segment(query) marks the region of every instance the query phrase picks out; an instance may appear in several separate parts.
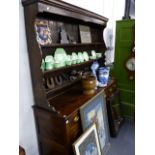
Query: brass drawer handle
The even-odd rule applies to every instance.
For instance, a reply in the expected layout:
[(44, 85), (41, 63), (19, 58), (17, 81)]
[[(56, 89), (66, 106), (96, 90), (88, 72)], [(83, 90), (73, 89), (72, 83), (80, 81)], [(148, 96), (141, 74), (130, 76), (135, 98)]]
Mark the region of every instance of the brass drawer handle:
[(79, 118), (77, 115), (74, 119), (74, 122), (78, 122)]

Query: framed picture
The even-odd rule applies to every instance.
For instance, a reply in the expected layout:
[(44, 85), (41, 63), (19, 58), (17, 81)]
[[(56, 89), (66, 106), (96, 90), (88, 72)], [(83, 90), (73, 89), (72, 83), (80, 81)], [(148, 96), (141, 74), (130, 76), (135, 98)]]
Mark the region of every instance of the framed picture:
[(94, 124), (88, 128), (82, 135), (78, 140), (73, 143), (74, 150), (76, 154), (77, 155), (101, 155), (100, 147), (98, 137), (96, 128), (96, 124)]
[(91, 34), (90, 29), (88, 26), (80, 25), (79, 24), (80, 35), (81, 43), (91, 43), (92, 42), (91, 38)]
[(109, 136), (109, 130), (107, 116), (106, 103), (104, 98), (104, 94), (103, 91), (100, 93), (85, 104), (80, 108), (80, 111), (81, 119), (83, 130), (85, 130), (90, 127), (92, 123), (95, 123), (97, 128), (97, 132), (99, 137), (99, 142), (101, 147), (101, 151), (102, 155), (106, 155), (105, 154), (109, 149), (110, 145)]
[(47, 45), (52, 43), (51, 34), (49, 29), (48, 22), (47, 20), (36, 19), (35, 24), (36, 36), (37, 42), (41, 45)]

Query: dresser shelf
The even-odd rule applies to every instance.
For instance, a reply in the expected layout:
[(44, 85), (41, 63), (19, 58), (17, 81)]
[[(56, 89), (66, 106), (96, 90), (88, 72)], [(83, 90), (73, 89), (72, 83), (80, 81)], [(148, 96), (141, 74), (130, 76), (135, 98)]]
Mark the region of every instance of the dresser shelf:
[(71, 65), (72, 66), (67, 66), (55, 69), (49, 70), (43, 72), (45, 78), (50, 76), (51, 74), (55, 74), (55, 75), (60, 73), (63, 71), (61, 70), (66, 71), (67, 71), (81, 67), (82, 68), (86, 65), (88, 65), (94, 62), (95, 61), (101, 60), (104, 58), (100, 57), (102, 58), (99, 58), (87, 61), (77, 64)]
[(45, 45), (41, 45), (41, 48), (50, 48), (57, 47), (55, 48), (62, 47), (69, 47), (74, 46), (72, 47), (77, 46), (97, 46), (95, 45), (100, 46), (102, 46), (103, 45), (104, 47), (104, 44), (100, 42), (96, 42), (94, 43), (70, 43), (66, 44), (68, 43), (64, 44), (59, 43), (55, 44)]
[[(47, 98), (51, 98), (51, 94), (53, 93), (53, 94), (58, 91), (62, 89), (63, 87), (63, 89), (72, 85), (80, 81), (80, 78), (77, 79), (73, 81), (69, 81), (65, 83), (61, 86), (55, 87), (57, 88), (50, 89), (46, 89)], [(54, 94), (53, 96), (55, 97)], [(57, 95), (56, 94), (56, 96), (57, 96)], [(53, 98), (53, 97), (52, 96), (52, 98)]]

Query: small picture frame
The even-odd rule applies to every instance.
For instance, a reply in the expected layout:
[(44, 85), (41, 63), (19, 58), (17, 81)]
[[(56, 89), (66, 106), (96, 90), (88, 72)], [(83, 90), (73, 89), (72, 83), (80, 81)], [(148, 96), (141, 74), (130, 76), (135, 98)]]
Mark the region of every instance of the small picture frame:
[(74, 150), (76, 155), (101, 155), (100, 147), (98, 137), (96, 128), (96, 124), (94, 123), (73, 143)]
[(110, 144), (109, 132), (107, 116), (106, 103), (105, 99), (104, 98), (104, 93), (102, 90), (102, 92), (98, 94), (98, 95), (94, 97), (89, 101), (81, 107), (80, 108), (80, 113), (81, 117), (82, 127), (84, 131), (91, 126), (91, 124), (95, 123), (96, 125), (98, 135), (99, 139), (99, 141), (101, 149), (101, 154), (104, 155), (105, 155), (108, 150), (109, 150)]
[(36, 19), (35, 24), (36, 37), (37, 41), (40, 45), (47, 45), (52, 43), (51, 34), (49, 29), (48, 22), (47, 20)]
[(89, 26), (79, 25), (80, 36), (81, 42), (82, 43), (91, 43), (92, 42), (91, 35), (90, 27)]

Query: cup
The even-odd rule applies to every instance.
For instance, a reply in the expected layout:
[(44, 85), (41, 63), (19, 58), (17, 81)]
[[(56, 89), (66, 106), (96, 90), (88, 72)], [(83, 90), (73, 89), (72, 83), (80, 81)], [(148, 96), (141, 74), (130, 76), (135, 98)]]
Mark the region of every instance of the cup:
[(67, 60), (66, 63), (67, 66), (71, 66), (72, 62), (71, 60)]
[(77, 55), (75, 52), (72, 52), (72, 60), (76, 60), (78, 56)]
[(96, 51), (95, 50), (91, 50), (91, 54), (94, 59), (96, 59)]
[(88, 61), (89, 60), (89, 56), (87, 52), (85, 50), (83, 53), (83, 57), (85, 61)]
[(103, 57), (102, 56), (102, 53), (96, 53), (96, 57), (99, 58)]
[(54, 68), (58, 68), (62, 67), (62, 64), (59, 62), (55, 62), (54, 64)]
[(51, 55), (47, 55), (45, 58), (45, 64), (47, 62), (51, 62), (53, 65), (54, 61), (54, 57)]
[(54, 57), (56, 61), (61, 61), (61, 62), (66, 60), (67, 55), (66, 52), (63, 48), (58, 48), (55, 50)]
[(76, 64), (77, 62), (77, 54), (74, 52), (73, 51), (71, 56), (72, 64)]
[(84, 58), (82, 53), (80, 52), (78, 52), (78, 60), (79, 58), (80, 62), (84, 62)]
[(50, 62), (46, 62), (45, 65), (46, 70), (50, 70), (54, 68), (54, 65)]
[(78, 64), (82, 61), (79, 59), (77, 59), (76, 62)]
[(45, 58), (45, 68), (46, 70), (50, 70), (54, 68), (54, 64), (53, 66), (54, 62), (54, 59), (52, 55), (47, 55)]

